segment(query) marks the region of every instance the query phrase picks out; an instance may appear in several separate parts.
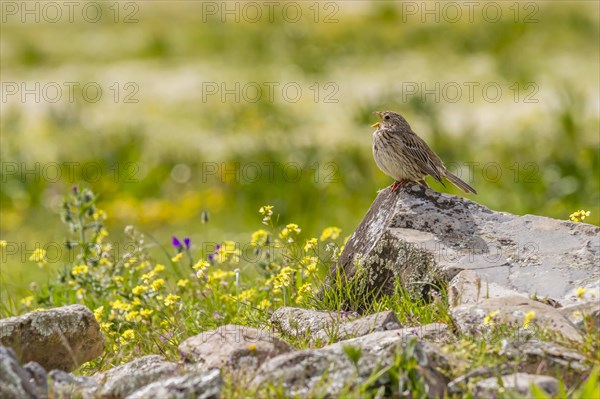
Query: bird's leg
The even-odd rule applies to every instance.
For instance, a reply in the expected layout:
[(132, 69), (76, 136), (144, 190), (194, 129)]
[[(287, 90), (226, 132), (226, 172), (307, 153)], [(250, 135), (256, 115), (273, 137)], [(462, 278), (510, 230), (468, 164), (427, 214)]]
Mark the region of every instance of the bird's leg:
[(390, 188), (392, 192), (396, 192), (399, 188), (403, 187), (408, 181), (403, 179), (404, 180), (395, 181), (390, 187)]

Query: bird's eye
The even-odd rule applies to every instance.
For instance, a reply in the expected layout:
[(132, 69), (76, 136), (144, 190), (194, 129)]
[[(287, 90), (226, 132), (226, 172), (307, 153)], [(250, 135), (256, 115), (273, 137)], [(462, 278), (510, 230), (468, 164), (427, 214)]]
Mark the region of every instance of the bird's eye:
[(390, 116), (389, 115), (385, 115), (384, 119), (387, 120), (391, 119), (390, 118)]

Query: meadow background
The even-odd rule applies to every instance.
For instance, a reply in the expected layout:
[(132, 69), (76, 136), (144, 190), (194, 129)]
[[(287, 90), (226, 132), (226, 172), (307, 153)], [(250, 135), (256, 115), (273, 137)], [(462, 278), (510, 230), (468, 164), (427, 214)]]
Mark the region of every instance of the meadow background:
[[(374, 110), (399, 110), (434, 150), (480, 192), (473, 199), (495, 210), (565, 219), (578, 208), (592, 211), (586, 222), (600, 224), (599, 101), (600, 33), (598, 1), (495, 2), (495, 9), (478, 2), (472, 11), (459, 1), (460, 16), (443, 2), (427, 2), (433, 14), (426, 13), (421, 2), (276, 2), (272, 11), (261, 1), (255, 10), (240, 2), (158, 1), (77, 2), (72, 20), (65, 5), (60, 19), (40, 1), (38, 21), (6, 7), (21, 2), (3, 2), (0, 47), (2, 91), (0, 153), (2, 161), (0, 203), (0, 238), (6, 241), (1, 260), (2, 302), (31, 295), (31, 283), (53, 281), (69, 254), (60, 248), (68, 232), (58, 217), (62, 199), (74, 185), (91, 188), (99, 195), (98, 206), (106, 211), (110, 240), (118, 252), (124, 227), (131, 224), (156, 239), (149, 244), (169, 248), (172, 236), (190, 236), (195, 254), (206, 244), (230, 240), (245, 243), (260, 224), (259, 207), (271, 203), (283, 223), (298, 223), (303, 238), (318, 237), (327, 226), (340, 226), (343, 237), (352, 233), (380, 189), (392, 183), (373, 163), (370, 145)], [(28, 259), (36, 247), (48, 248), (48, 262), (42, 269)], [(430, 182), (433, 188), (460, 195), (455, 189)], [(469, 162), (474, 173), (468, 177)]]

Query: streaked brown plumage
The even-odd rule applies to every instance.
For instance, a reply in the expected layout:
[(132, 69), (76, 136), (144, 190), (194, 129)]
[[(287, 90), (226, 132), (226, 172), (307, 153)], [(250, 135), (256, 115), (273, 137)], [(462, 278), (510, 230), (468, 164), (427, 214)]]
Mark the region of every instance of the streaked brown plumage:
[(411, 180), (427, 187), (424, 177), (429, 175), (444, 185), (441, 177), (444, 177), (462, 190), (468, 193), (477, 193), (471, 186), (447, 170), (442, 161), (417, 134), (413, 132), (407, 121), (400, 115), (391, 111), (375, 112), (382, 120), (374, 124), (377, 129), (373, 134), (373, 153), (375, 162), (382, 171), (396, 180), (390, 188), (395, 191)]

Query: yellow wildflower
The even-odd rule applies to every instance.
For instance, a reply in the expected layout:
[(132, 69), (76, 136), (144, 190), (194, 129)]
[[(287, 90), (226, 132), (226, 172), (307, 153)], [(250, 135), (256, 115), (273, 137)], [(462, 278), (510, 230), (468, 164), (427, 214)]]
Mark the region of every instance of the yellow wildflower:
[(140, 311), (139, 312), (142, 317), (147, 318), (152, 315), (154, 311), (151, 309), (140, 309)]
[(133, 311), (128, 312), (125, 316), (126, 321), (140, 321), (141, 319), (140, 315), (139, 317), (139, 312), (135, 310), (131, 310)]
[(259, 211), (260, 214), (263, 215), (262, 223), (266, 225), (270, 225), (272, 214), (273, 216), (273, 210), (272, 212), (273, 206), (271, 205), (265, 205), (260, 208)]
[(129, 329), (125, 331), (121, 334), (120, 341), (122, 344), (128, 343), (127, 342), (132, 340), (135, 336), (134, 330), (130, 329)]
[(530, 325), (530, 323), (536, 316), (535, 311), (531, 311), (527, 313), (526, 312), (524, 319), (523, 325), (524, 329), (528, 329)]
[(103, 322), (101, 323), (100, 324), (100, 329), (105, 332), (109, 330), (113, 323), (111, 322)]
[(218, 263), (224, 263), (228, 261), (235, 264), (239, 262), (241, 252), (236, 242), (232, 241), (224, 241), (219, 249), (217, 254), (216, 259)]
[(125, 268), (129, 268), (129, 267), (137, 262), (137, 258), (135, 257), (130, 257), (124, 262), (124, 266)]
[(312, 250), (317, 248), (318, 242), (317, 238), (311, 238), (307, 240), (304, 246), (304, 250), (307, 251)]
[(586, 288), (584, 287), (578, 287), (576, 291), (576, 295), (577, 299), (582, 300), (583, 300), (586, 290)]
[(251, 289), (245, 290), (240, 293), (237, 297), (238, 301), (246, 302), (250, 301), (255, 297), (257, 293), (256, 289), (252, 288)]
[(298, 235), (301, 231), (297, 224), (291, 223), (287, 225), (286, 226), (286, 227), (281, 230), (280, 234), (280, 238), (290, 243), (294, 242), (294, 238), (293, 235)]
[(163, 286), (165, 282), (164, 279), (158, 278), (160, 279), (157, 279), (150, 284), (151, 288), (155, 291), (157, 291)]
[(77, 265), (79, 266), (74, 266), (71, 272), (75, 276), (80, 275), (84, 275), (88, 273), (89, 271), (89, 269), (87, 265)]
[(331, 227), (326, 227), (322, 232), (320, 239), (322, 241), (324, 241), (328, 239), (334, 240), (338, 238), (341, 233), (341, 229), (337, 227), (333, 226), (329, 226)]
[(180, 298), (180, 296), (172, 294), (168, 294), (164, 301), (164, 302), (166, 306), (171, 307), (175, 304), (177, 303), (177, 302)]
[(192, 267), (195, 270), (203, 270), (209, 267), (210, 265), (210, 263), (204, 260), (199, 260), (199, 261), (195, 263)]
[(106, 218), (106, 213), (103, 211), (105, 210), (98, 209), (92, 216), (93, 219), (96, 220), (101, 220), (99, 219), (105, 220)]
[(290, 267), (284, 267), (280, 272), (275, 278), (273, 284), (274, 288), (279, 289), (282, 287), (286, 287), (290, 285), (292, 281), (291, 275), (294, 271), (295, 270)]
[(499, 314), (500, 313), (499, 310), (497, 310), (493, 311), (484, 317), (484, 325), (493, 324), (493, 323), (495, 320), (495, 319)]
[(122, 300), (117, 299), (117, 300), (110, 302), (109, 303), (112, 309), (117, 310), (125, 311), (126, 312), (130, 310), (131, 310), (132, 306), (131, 304), (120, 301)]
[(147, 284), (148, 284), (150, 280), (156, 277), (156, 273), (153, 271), (151, 271), (147, 273), (143, 275), (142, 275), (141, 279)]
[(148, 286), (142, 285), (138, 285), (132, 289), (132, 293), (137, 296), (142, 294), (148, 290), (149, 288)]
[(258, 305), (258, 308), (262, 310), (270, 309), (272, 307), (272, 303), (267, 299), (263, 299)]
[(103, 239), (109, 235), (108, 231), (104, 228), (101, 228), (96, 238), (96, 243), (102, 243)]
[(252, 233), (251, 240), (251, 245), (255, 247), (257, 246), (261, 246), (266, 245), (269, 234), (268, 232), (262, 229), (260, 229)]
[(181, 252), (172, 257), (171, 260), (172, 262), (177, 263), (183, 258), (183, 252)]
[(102, 318), (102, 317), (104, 310), (104, 306), (100, 306), (93, 311), (95, 319), (99, 322)]
[(305, 283), (299, 288), (297, 298), (296, 297), (297, 302), (303, 302), (305, 298), (305, 295), (308, 294), (312, 293), (312, 288), (310, 284), (309, 283)]
[(165, 270), (165, 266), (161, 264), (157, 264), (154, 268), (153, 271), (157, 274)]
[(254, 352), (258, 349), (257, 348), (256, 344), (249, 344), (248, 347), (249, 350), (253, 352)]
[(590, 216), (590, 211), (580, 210), (577, 211), (573, 213), (569, 216), (571, 221), (575, 222), (579, 222), (583, 221), (586, 217)]
[(188, 285), (189, 281), (188, 279), (179, 279), (176, 284), (178, 286), (184, 288)]
[(135, 297), (131, 303), (131, 304), (133, 307), (140, 306), (142, 304), (140, 299), (139, 297)]
[(20, 303), (24, 305), (26, 307), (31, 307), (32, 304), (34, 299), (34, 296), (28, 296), (22, 299), (21, 299)]
[(209, 282), (216, 281), (221, 281), (227, 278), (234, 277), (235, 273), (231, 271), (226, 271), (219, 269), (217, 269), (208, 275), (208, 280)]
[(29, 258), (30, 261), (38, 262), (37, 263), (39, 267), (43, 267), (46, 263), (46, 250), (40, 248), (36, 248), (38, 249), (35, 249), (31, 256)]
[(123, 283), (124, 280), (123, 276), (119, 276), (117, 275), (112, 277), (112, 281), (117, 284), (119, 284)]

